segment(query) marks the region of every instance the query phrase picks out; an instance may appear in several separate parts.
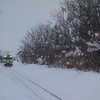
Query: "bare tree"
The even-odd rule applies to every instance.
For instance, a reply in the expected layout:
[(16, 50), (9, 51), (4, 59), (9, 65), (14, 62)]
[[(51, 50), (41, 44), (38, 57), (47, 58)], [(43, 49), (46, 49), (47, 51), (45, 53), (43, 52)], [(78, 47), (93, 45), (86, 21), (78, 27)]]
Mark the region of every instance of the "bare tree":
[[(64, 1), (60, 3), (60, 9), (53, 12), (52, 15), (53, 19), (55, 20), (55, 24), (50, 22), (46, 24), (39, 24), (30, 29), (27, 33), (24, 39), (21, 40), (22, 45), (20, 47), (20, 52), (21, 50), (20, 56), (22, 60), (22, 62), (29, 63), (38, 63), (36, 59), (41, 58), (43, 62), (42, 64), (55, 65), (59, 65), (59, 67), (67, 68), (71, 68), (75, 67), (77, 69), (86, 71), (87, 70), (93, 70), (99, 72), (99, 69), (100, 63), (98, 63), (98, 62), (99, 57), (97, 56), (98, 54), (98, 48), (94, 47), (96, 51), (91, 51), (90, 53), (89, 48), (92, 49), (93, 49), (93, 45), (92, 47), (88, 45), (88, 43), (92, 43), (95, 41), (99, 46), (100, 44), (100, 19), (100, 1), (98, 0), (64, 0)], [(77, 53), (76, 52), (77, 50), (81, 51)], [(93, 59), (95, 58), (97, 59), (95, 60)], [(95, 64), (95, 68), (93, 67)], [(97, 32), (97, 34), (94, 33)], [(97, 58), (95, 57), (98, 57), (98, 60)]]

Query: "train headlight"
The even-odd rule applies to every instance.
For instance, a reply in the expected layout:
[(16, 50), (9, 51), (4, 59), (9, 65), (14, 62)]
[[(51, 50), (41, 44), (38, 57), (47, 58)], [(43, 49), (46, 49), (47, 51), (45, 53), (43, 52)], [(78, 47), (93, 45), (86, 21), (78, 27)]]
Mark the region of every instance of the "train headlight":
[(6, 58), (6, 56), (3, 57)]
[(12, 58), (12, 56), (9, 57)]

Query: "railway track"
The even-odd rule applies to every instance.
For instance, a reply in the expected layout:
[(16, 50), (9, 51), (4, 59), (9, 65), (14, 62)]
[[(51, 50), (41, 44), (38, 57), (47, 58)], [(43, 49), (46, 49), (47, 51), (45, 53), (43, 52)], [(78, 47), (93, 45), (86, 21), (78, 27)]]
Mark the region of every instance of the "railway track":
[[(24, 76), (11, 68), (6, 68), (7, 71), (11, 74), (19, 81), (30, 91), (36, 96), (38, 96), (36, 97), (40, 100), (63, 100), (61, 98), (49, 91), (36, 83), (29, 79)], [(48, 99), (48, 97), (49, 97), (49, 98)]]

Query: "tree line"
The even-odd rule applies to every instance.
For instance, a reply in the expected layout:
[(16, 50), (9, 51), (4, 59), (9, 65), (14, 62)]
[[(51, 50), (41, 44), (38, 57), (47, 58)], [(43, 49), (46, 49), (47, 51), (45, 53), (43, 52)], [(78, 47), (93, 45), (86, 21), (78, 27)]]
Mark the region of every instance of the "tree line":
[(24, 63), (34, 63), (45, 64), (49, 66), (50, 67), (72, 68), (76, 68), (75, 69), (87, 71), (92, 70), (98, 72), (99, 72), (100, 66), (100, 61), (99, 63), (100, 57), (100, 0), (65, 0), (62, 2), (60, 2), (60, 8), (59, 10), (55, 10), (51, 15), (52, 15), (53, 22), (49, 21), (48, 20), (46, 24), (40, 23), (31, 28), (30, 29), (26, 34), (26, 36), (21, 41), (21, 45), (20, 45), (18, 54), (23, 64)]

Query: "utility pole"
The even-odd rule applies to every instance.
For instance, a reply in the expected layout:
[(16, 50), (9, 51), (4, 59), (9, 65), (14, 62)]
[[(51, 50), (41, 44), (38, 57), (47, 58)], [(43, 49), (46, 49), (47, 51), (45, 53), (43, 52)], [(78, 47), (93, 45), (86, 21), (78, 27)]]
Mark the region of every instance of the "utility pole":
[(5, 51), (7, 52), (7, 55), (9, 55), (9, 51)]

